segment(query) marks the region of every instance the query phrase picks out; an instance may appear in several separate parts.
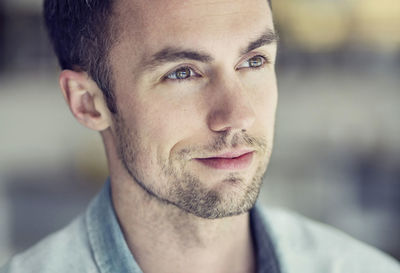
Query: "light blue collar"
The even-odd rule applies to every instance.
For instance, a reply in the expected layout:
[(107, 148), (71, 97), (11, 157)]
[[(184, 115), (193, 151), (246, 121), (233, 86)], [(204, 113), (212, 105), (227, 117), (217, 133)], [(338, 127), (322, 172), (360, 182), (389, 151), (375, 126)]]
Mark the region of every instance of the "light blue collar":
[(116, 216), (111, 199), (111, 194), (110, 179), (107, 180), (99, 195), (91, 202), (87, 211), (86, 218), (86, 223), (88, 235), (95, 261), (98, 266), (101, 273), (114, 273), (118, 272), (129, 273), (142, 273), (142, 272), (132, 255), (125, 240)]

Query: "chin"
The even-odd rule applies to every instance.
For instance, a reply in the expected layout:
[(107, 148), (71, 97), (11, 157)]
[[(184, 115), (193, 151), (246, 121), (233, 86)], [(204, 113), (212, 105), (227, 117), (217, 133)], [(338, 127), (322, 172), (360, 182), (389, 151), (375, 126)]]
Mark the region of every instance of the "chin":
[(206, 190), (205, 188), (200, 186), (202, 183), (198, 181), (187, 184), (185, 188), (180, 188), (174, 193), (176, 201), (171, 203), (186, 212), (205, 219), (215, 219), (240, 215), (246, 213), (252, 209), (258, 197), (261, 188), (262, 180), (262, 176), (260, 170), (254, 177), (247, 179), (236, 177), (232, 175), (219, 183), (210, 190)]

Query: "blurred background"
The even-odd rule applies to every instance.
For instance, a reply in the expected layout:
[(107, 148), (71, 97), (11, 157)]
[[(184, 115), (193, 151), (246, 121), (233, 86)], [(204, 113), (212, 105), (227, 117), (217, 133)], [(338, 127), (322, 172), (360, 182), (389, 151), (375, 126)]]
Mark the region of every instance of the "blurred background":
[[(260, 199), (262, 203), (291, 209), (312, 218), (332, 225), (400, 259), (400, 0), (276, 0), (274, 4), (275, 19), (281, 38), (277, 70), (280, 92), (280, 98), (277, 116), (275, 149), (264, 183)], [(73, 118), (64, 102), (57, 83), (59, 70), (42, 23), (41, 0), (1, 0), (0, 9), (0, 266), (15, 253), (27, 248), (48, 234), (62, 227), (83, 211), (90, 199), (101, 186), (107, 175), (104, 153), (99, 135), (80, 126)]]

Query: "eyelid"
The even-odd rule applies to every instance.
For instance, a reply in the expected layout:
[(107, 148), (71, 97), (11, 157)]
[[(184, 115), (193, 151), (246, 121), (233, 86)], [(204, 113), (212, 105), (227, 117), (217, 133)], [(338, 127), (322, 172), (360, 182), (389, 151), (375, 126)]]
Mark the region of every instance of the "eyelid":
[(184, 63), (185, 64), (180, 64), (177, 66), (173, 68), (163, 75), (160, 80), (165, 81), (176, 81), (189, 80), (195, 76), (191, 76), (186, 79), (169, 79), (168, 76), (173, 73), (180, 69), (184, 68), (188, 68), (194, 72), (196, 74), (198, 74), (194, 77), (200, 77), (202, 76), (202, 72), (201, 74), (198, 69), (194, 68), (192, 64)]
[(243, 67), (246, 68), (254, 69), (263, 67), (266, 64), (271, 63), (270, 59), (266, 54), (258, 52), (253, 52), (250, 56), (246, 56), (240, 60), (238, 65), (235, 67), (235, 71), (236, 70), (244, 69), (240, 67), (243, 63), (248, 61), (253, 58), (258, 57), (262, 57), (264, 61), (263, 65), (259, 67)]

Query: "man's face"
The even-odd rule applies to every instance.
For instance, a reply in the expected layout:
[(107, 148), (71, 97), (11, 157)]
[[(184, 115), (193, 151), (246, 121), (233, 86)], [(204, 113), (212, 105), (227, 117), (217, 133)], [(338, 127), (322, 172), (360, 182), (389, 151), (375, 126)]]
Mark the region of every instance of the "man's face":
[(218, 218), (246, 212), (254, 205), (271, 152), (277, 96), (276, 78), (274, 69), (276, 46), (271, 12), (266, 0), (161, 0), (143, 1), (118, 0), (114, 16), (120, 36), (110, 54), (118, 112), (114, 117), (114, 141), (124, 166), (133, 179), (149, 194), (166, 204), (172, 204), (185, 211), (204, 218)]

